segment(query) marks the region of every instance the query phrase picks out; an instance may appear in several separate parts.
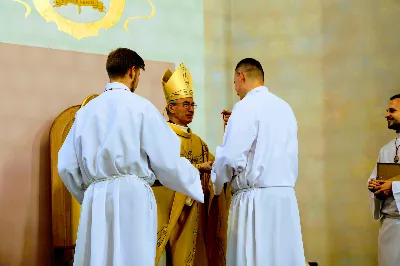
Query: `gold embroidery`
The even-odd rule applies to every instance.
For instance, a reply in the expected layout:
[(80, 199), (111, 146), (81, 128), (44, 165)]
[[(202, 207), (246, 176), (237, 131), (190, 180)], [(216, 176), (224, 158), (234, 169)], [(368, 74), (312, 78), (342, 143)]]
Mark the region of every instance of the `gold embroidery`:
[[(186, 259), (186, 266), (192, 266), (194, 263), (196, 251), (197, 234), (198, 232), (197, 230), (193, 230), (193, 247), (192, 251), (191, 251)], [(200, 207), (198, 205), (197, 209), (196, 222), (197, 226), (199, 223), (200, 211)]]
[(177, 69), (173, 73), (168, 68), (164, 73), (162, 77), (162, 84), (165, 98), (167, 105), (171, 101), (173, 101), (184, 98), (189, 97), (193, 97), (193, 86), (192, 77), (189, 71), (182, 62)]
[(163, 226), (161, 230), (157, 233), (157, 246), (159, 247), (163, 243), (165, 239), (167, 234), (168, 226)]
[(52, 7), (57, 7), (66, 6), (69, 4), (77, 5), (78, 7), (78, 13), (81, 13), (81, 7), (83, 6), (87, 6), (92, 7), (92, 8), (101, 12), (105, 12), (105, 8), (103, 2), (101, 2), (97, 0), (54, 0), (54, 6)]

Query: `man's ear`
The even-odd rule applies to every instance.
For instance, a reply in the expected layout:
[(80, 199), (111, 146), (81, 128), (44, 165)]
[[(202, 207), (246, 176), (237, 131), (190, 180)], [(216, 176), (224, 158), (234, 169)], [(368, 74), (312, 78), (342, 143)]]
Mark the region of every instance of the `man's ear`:
[(129, 68), (128, 73), (127, 74), (130, 79), (133, 79), (134, 75), (134, 73), (133, 68)]
[(246, 80), (246, 77), (244, 73), (242, 72), (240, 72), (240, 78), (243, 82), (243, 84)]
[(134, 66), (130, 68), (129, 72), (129, 76), (131, 79), (135, 78), (137, 74), (137, 70), (135, 66)]
[(170, 113), (174, 113), (173, 105), (172, 104), (168, 104), (167, 107), (167, 108)]

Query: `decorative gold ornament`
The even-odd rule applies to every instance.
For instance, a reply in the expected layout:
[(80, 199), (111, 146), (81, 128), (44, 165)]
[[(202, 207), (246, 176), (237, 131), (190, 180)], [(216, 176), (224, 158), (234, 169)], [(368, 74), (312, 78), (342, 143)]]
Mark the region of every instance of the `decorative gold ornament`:
[[(106, 9), (102, 1), (92, 0), (54, 0), (54, 6), (51, 5), (50, 0), (32, 0), (36, 9), (43, 18), (48, 22), (55, 22), (57, 25), (59, 30), (72, 36), (79, 40), (86, 37), (98, 36), (100, 29), (109, 29), (119, 21), (124, 10), (126, 0), (111, 0), (109, 10)], [(58, 14), (54, 8), (68, 5), (71, 4), (78, 6), (78, 11), (80, 14), (82, 6), (90, 6), (98, 11), (106, 13), (104, 17), (97, 21), (93, 22), (85, 23), (72, 21)], [(124, 23), (124, 27), (127, 32), (129, 32), (128, 24), (130, 20), (144, 18), (151, 19), (155, 13), (155, 7), (151, 0), (147, 0), (152, 8), (150, 15), (129, 17)], [(25, 6), (26, 8), (25, 19), (31, 12), (31, 7), (24, 0), (12, 0)]]
[(105, 8), (103, 2), (96, 0), (89, 0), (91, 1), (85, 0), (54, 0), (54, 7), (57, 7), (66, 6), (69, 4), (77, 5), (78, 7), (78, 12), (80, 15), (81, 11), (81, 7), (84, 6), (91, 6), (92, 8), (97, 10), (101, 12), (105, 12)]
[(162, 84), (166, 102), (174, 101), (180, 99), (189, 97), (193, 97), (193, 86), (192, 77), (189, 71), (182, 62), (173, 74), (168, 68), (162, 77)]
[(31, 8), (25, 1), (19, 0), (13, 0), (13, 1), (21, 4), (25, 6), (26, 10), (25, 17), (26, 19), (31, 12)]
[(136, 19), (149, 19), (153, 17), (155, 13), (155, 7), (151, 0), (148, 0), (149, 3), (152, 9), (149, 15), (141, 16), (134, 16), (129, 18), (125, 20), (124, 24), (124, 28), (129, 34), (128, 24), (131, 20)]
[(84, 99), (82, 103), (81, 102), (81, 107), (85, 106), (88, 102), (95, 98), (99, 96), (98, 94), (93, 94), (91, 95), (90, 95)]

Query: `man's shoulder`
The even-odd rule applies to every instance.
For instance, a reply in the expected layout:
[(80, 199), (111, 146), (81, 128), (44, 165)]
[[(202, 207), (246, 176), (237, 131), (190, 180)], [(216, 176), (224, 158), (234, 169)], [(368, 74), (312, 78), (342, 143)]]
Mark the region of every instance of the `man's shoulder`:
[(159, 111), (154, 105), (154, 104), (147, 99), (137, 94), (133, 93), (132, 93), (128, 100), (129, 104), (130, 107), (140, 112), (146, 113), (149, 114), (155, 113), (159, 113)]
[(130, 101), (134, 101), (144, 106), (153, 106), (153, 104), (147, 99), (135, 93), (131, 93), (129, 98), (125, 98)]
[(133, 101), (144, 104), (148, 104), (151, 102), (136, 93), (134, 93), (123, 91), (117, 91), (115, 92), (104, 92), (100, 94), (100, 95), (89, 102), (88, 104), (89, 106), (89, 103), (96, 102), (97, 104), (101, 104), (110, 102), (114, 102), (116, 101), (122, 104), (124, 103), (128, 103)]
[(293, 112), (292, 108), (288, 102), (282, 98), (271, 92), (269, 92), (269, 100), (275, 104), (276, 105), (291, 112)]
[(297, 121), (293, 110), (290, 104), (283, 99), (269, 91), (266, 90), (262, 92), (262, 96), (255, 94), (250, 95), (251, 97), (247, 98), (247, 97), (235, 104), (235, 105), (232, 111), (237, 110), (241, 110), (238, 112), (246, 117), (250, 114), (254, 114), (256, 119), (263, 119), (277, 116), (284, 117), (292, 121), (297, 124)]
[(235, 104), (234, 108), (241, 108), (241, 107), (258, 109), (262, 108), (271, 107), (273, 106), (275, 108), (277, 107), (285, 109), (292, 111), (292, 109), (289, 103), (284, 100), (284, 99), (269, 91), (267, 87), (264, 87), (267, 89), (263, 90), (261, 90), (257, 93), (254, 93), (247, 96)]
[(278, 115), (283, 118), (288, 119), (294, 123), (297, 124), (297, 120), (293, 109), (289, 103), (287, 101), (280, 97), (270, 92), (269, 93), (270, 97), (269, 98), (270, 103), (266, 104), (266, 108), (270, 108), (269, 111), (273, 111), (270, 113), (275, 116), (276, 115)]
[(89, 103), (82, 108), (78, 110), (77, 114), (89, 114), (94, 112), (97, 113), (99, 109), (103, 110), (110, 108), (115, 110), (115, 108), (126, 108), (135, 112), (136, 113), (146, 113), (150, 114), (153, 112), (159, 112), (157, 108), (148, 100), (134, 93), (119, 93), (117, 94), (108, 93), (103, 93), (89, 102)]
[[(396, 138), (394, 138), (391, 140), (382, 147), (380, 151), (382, 152), (389, 149), (393, 149), (394, 145), (395, 147)], [(398, 145), (400, 144), (399, 142)]]

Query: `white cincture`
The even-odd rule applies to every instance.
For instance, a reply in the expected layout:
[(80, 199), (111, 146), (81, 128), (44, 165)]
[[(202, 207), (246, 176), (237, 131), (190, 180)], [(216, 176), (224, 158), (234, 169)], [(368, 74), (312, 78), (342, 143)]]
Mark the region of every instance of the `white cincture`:
[[(153, 189), (152, 191), (151, 186), (147, 180), (148, 177), (140, 177), (135, 175), (131, 175), (127, 174), (128, 175), (116, 175), (109, 177), (97, 179), (92, 182), (88, 185), (84, 184), (82, 184), (82, 189), (84, 190), (88, 189), (91, 185), (98, 183), (112, 180), (120, 178), (127, 178), (132, 177), (137, 179), (141, 181), (145, 186), (149, 192), (149, 202), (151, 203), (152, 201), (151, 195), (152, 195), (154, 199)], [(153, 206), (151, 205), (151, 209), (153, 209)]]
[(246, 192), (254, 190), (264, 189), (267, 187), (250, 187), (246, 188), (243, 188), (239, 189), (235, 192), (234, 193), (233, 197), (235, 197), (240, 194)]
[(271, 188), (282, 187), (292, 187), (290, 186), (270, 186), (266, 187), (251, 187), (238, 189), (236, 192), (235, 191), (233, 197), (234, 197), (241, 193), (250, 191), (255, 190)]

